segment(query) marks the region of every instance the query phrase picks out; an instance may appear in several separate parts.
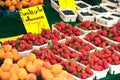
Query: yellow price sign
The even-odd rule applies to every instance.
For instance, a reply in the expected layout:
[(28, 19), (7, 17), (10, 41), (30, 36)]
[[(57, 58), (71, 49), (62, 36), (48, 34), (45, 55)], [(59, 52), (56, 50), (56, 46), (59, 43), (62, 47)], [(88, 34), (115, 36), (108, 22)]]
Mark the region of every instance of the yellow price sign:
[(37, 33), (41, 33), (42, 29), (50, 29), (50, 26), (49, 25), (46, 17), (43, 9), (41, 5), (38, 5), (36, 6), (23, 9), (20, 11), (19, 12), (21, 16), (23, 23), (27, 32)]
[(75, 2), (74, 0), (59, 0), (60, 9), (61, 8), (70, 8), (75, 11), (76, 11), (76, 7)]

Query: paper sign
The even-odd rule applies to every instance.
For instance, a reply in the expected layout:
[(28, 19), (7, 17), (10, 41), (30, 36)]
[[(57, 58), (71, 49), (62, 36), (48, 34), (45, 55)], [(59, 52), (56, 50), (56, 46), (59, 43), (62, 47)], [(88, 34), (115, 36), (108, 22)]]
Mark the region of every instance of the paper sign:
[(46, 17), (43, 9), (41, 5), (38, 5), (36, 6), (23, 9), (19, 12), (21, 16), (22, 20), (27, 32), (37, 33), (41, 33), (42, 29), (50, 29), (50, 26), (49, 25)]
[(74, 0), (59, 0), (60, 9), (61, 8), (70, 8), (75, 11), (76, 11), (76, 7), (75, 2)]

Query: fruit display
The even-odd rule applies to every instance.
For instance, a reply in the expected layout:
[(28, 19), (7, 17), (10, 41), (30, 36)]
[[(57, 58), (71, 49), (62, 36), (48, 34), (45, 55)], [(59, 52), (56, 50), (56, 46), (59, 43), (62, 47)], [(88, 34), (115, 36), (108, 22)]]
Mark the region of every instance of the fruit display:
[(66, 22), (75, 22), (77, 18), (77, 13), (73, 10), (70, 8), (63, 8), (59, 9), (59, 14), (62, 20)]
[(106, 9), (101, 6), (93, 6), (95, 7), (91, 7), (90, 10), (96, 13), (96, 14), (108, 12)]
[(89, 30), (87, 31), (92, 30), (96, 30), (101, 29), (101, 25), (98, 24), (93, 21), (87, 20), (82, 22), (81, 22), (76, 25), (77, 27), (84, 30)]
[(87, 79), (85, 80), (93, 79), (93, 72), (89, 67), (85, 68), (84, 68), (80, 65), (73, 61), (63, 61), (60, 63), (63, 67), (63, 69), (67, 70), (69, 73), (77, 77), (79, 78), (77, 79)]
[(65, 44), (70, 47), (78, 51), (78, 52), (85, 53), (83, 52), (88, 52), (94, 49), (95, 47), (88, 43), (87, 43), (81, 39), (79, 38), (71, 38), (71, 39), (66, 41)]
[(110, 49), (115, 50), (119, 52), (120, 52), (120, 44), (112, 44), (110, 47)]
[(0, 6), (8, 9), (13, 12), (15, 10), (21, 10), (22, 8), (29, 7), (41, 4), (42, 6), (44, 2), (44, 0), (1, 0), (0, 2)]
[(70, 49), (63, 43), (59, 44), (55, 44), (49, 47), (49, 48), (53, 54), (55, 54), (63, 58), (68, 59), (75, 59), (79, 54), (77, 52)]
[(106, 47), (110, 45), (110, 42), (106, 39), (104, 38), (100, 35), (95, 32), (91, 32), (87, 34), (84, 39), (90, 42), (96, 46), (102, 48)]
[(64, 23), (66, 22), (61, 21), (59, 22), (53, 25), (55, 26), (52, 26), (62, 33), (68, 36), (79, 36), (83, 33), (78, 29), (69, 24)]
[(107, 38), (117, 42), (120, 42), (120, 29), (115, 26), (114, 26), (110, 28), (107, 27), (102, 30), (99, 30), (98, 33), (99, 34), (103, 36), (107, 37)]
[(74, 15), (74, 12), (71, 10), (63, 10), (62, 12), (66, 15)]
[(12, 47), (16, 49), (20, 52), (27, 50), (31, 50), (33, 48), (31, 44), (29, 44), (24, 40), (11, 40), (9, 41), (5, 41), (3, 44), (7, 45), (8, 44), (12, 46)]
[(60, 40), (66, 38), (66, 35), (59, 32), (60, 31), (54, 30), (53, 31), (44, 29), (45, 30), (42, 30), (41, 34), (43, 38), (50, 40), (53, 39), (51, 40), (57, 39), (55, 40)]
[(37, 56), (37, 58), (42, 60), (46, 62), (50, 62), (52, 64), (60, 63), (62, 60), (60, 57), (56, 56), (55, 57), (55, 53), (54, 55), (51, 51), (50, 52), (48, 48), (40, 48), (39, 50), (35, 50), (31, 51)]

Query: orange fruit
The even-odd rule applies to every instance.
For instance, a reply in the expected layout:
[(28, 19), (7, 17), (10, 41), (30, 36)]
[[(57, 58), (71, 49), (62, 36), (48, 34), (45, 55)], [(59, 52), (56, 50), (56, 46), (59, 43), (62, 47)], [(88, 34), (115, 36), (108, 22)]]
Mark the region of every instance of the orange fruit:
[(12, 74), (11, 73), (10, 78), (9, 80), (18, 80), (18, 78), (17, 74)]
[(62, 77), (56, 77), (52, 80), (64, 80), (60, 78)]
[(3, 72), (2, 68), (0, 66), (0, 78), (1, 76), (1, 75)]
[(8, 72), (3, 72), (1, 75), (1, 79), (4, 80), (9, 80), (10, 76), (10, 73)]
[(22, 55), (18, 53), (14, 53), (13, 55), (14, 55), (13, 61), (16, 62), (22, 58)]
[(17, 3), (17, 1), (15, 0), (11, 0), (12, 5), (16, 5)]
[(28, 75), (25, 69), (24, 68), (20, 68), (18, 72), (18, 78), (21, 80), (22, 80), (26, 79)]
[(9, 64), (2, 64), (2, 66), (1, 67), (3, 71), (9, 71), (11, 69), (11, 65)]
[(43, 64), (43, 68), (44, 67), (47, 69), (51, 69), (52, 67), (52, 65), (48, 62), (44, 62)]
[(48, 70), (44, 70), (46, 71), (42, 72), (42, 77), (46, 80), (53, 80), (54, 78), (53, 74), (49, 71)]
[(37, 80), (36, 75), (32, 73), (28, 74), (28, 75), (26, 79), (27, 80)]
[(22, 0), (21, 2), (23, 6), (23, 7), (27, 7), (29, 4), (30, 3), (25, 0)]
[(16, 7), (18, 10), (21, 10), (23, 6), (21, 2), (17, 2)]
[(13, 56), (12, 52), (6, 52), (4, 55), (4, 59), (5, 59), (9, 58), (13, 60), (14, 56)]
[(35, 59), (36, 61), (36, 55), (33, 53), (29, 53), (27, 57), (27, 61), (32, 61), (33, 63)]
[(4, 64), (7, 64), (12, 65), (13, 63), (12, 59), (8, 58), (4, 60)]
[(13, 47), (11, 51), (14, 55), (14, 53), (18, 53), (17, 49), (14, 48)]
[(38, 0), (39, 2), (39, 4), (43, 4), (44, 2), (44, 0)]
[(36, 65), (39, 65), (41, 68), (43, 65), (43, 61), (39, 59), (36, 59), (36, 61), (35, 59), (33, 63)]
[(3, 49), (1, 47), (0, 52), (0, 59), (3, 59), (5, 53)]
[(21, 59), (17, 62), (17, 65), (21, 68), (25, 67), (26, 63), (26, 57), (25, 57)]
[(9, 70), (10, 74), (17, 74), (18, 70), (17, 70), (13, 67)]
[(14, 4), (13, 6), (12, 4), (9, 8), (10, 11), (13, 12), (14, 12), (15, 8)]
[(57, 74), (61, 73), (62, 70), (62, 66), (59, 64), (54, 64), (52, 67), (51, 71), (53, 72), (51, 73), (56, 73)]
[[(0, 6), (4, 6), (4, 2), (2, 1), (0, 1)], [(0, 43), (0, 45), (1, 45), (1, 44)]]
[(28, 72), (35, 73), (36, 71), (36, 69), (35, 64), (34, 66), (32, 62), (27, 62), (25, 67)]
[[(6, 52), (10, 52), (12, 50), (12, 46), (8, 44), (9, 45), (3, 45), (3, 47)], [(8, 0), (6, 1), (4, 2), (11, 2)], [(11, 6), (10, 4), (9, 8)]]

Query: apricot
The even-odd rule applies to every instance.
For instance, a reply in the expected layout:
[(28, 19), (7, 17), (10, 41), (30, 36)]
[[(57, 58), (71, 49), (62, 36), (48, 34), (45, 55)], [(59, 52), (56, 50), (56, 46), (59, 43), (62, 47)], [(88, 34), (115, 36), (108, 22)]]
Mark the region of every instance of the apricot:
[(52, 80), (64, 80), (60, 78), (62, 77), (56, 77)]
[(1, 76), (1, 75), (3, 72), (2, 68), (0, 66), (0, 78)]
[(14, 12), (15, 8), (14, 4), (13, 6), (12, 4), (9, 8), (10, 11), (13, 12)]
[(53, 80), (54, 78), (53, 74), (49, 71), (44, 70), (46, 71), (42, 72), (42, 77), (46, 80)]
[(14, 56), (13, 56), (12, 52), (6, 52), (4, 55), (4, 59), (5, 59), (9, 58), (13, 60)]
[(25, 7), (29, 6), (29, 2), (25, 1), (27, 0), (22, 0), (21, 2), (23, 6), (24, 7)]
[(4, 80), (9, 80), (10, 76), (10, 73), (8, 72), (3, 72), (1, 75), (1, 79)]
[(48, 62), (44, 62), (43, 64), (43, 68), (44, 67), (47, 69), (51, 69), (52, 67), (52, 65)]
[(13, 55), (14, 55), (13, 61), (15, 62), (21, 59), (22, 57), (22, 55), (18, 53), (14, 53)]
[(11, 51), (13, 54), (18, 53), (17, 49), (13, 48), (12, 49)]
[(16, 5), (17, 3), (17, 1), (15, 0), (11, 0), (12, 5)]
[(29, 53), (27, 57), (27, 61), (32, 61), (33, 63), (35, 59), (36, 61), (36, 55), (33, 53)]
[[(12, 50), (12, 46), (8, 44), (9, 45), (3, 45), (4, 51), (9, 52)], [(8, 0), (6, 1), (4, 2), (11, 2)], [(12, 6), (10, 5), (11, 6), (6, 6), (8, 7)]]
[(17, 74), (12, 74), (11, 76), (10, 74), (10, 79), (8, 80), (18, 80), (18, 78)]
[(27, 72), (24, 68), (20, 68), (18, 72), (18, 78), (21, 80), (22, 80), (26, 79), (28, 75)]
[(21, 10), (23, 6), (21, 2), (17, 2), (16, 7), (18, 10)]
[(37, 3), (42, 4), (44, 3), (44, 0), (38, 0), (39, 2)]
[(1, 47), (0, 52), (0, 59), (3, 59), (5, 53), (3, 49)]
[(34, 66), (32, 62), (27, 62), (25, 67), (28, 72), (35, 73), (36, 71), (35, 64)]
[(51, 71), (53, 72), (51, 73), (56, 73), (57, 74), (61, 73), (62, 70), (62, 66), (59, 64), (54, 64), (52, 67)]
[(9, 71), (11, 69), (11, 65), (9, 64), (2, 64), (2, 66), (1, 67), (3, 71)]
[(9, 70), (10, 74), (17, 74), (18, 71), (13, 67)]
[(26, 79), (27, 80), (37, 80), (36, 75), (32, 73), (28, 74), (28, 75)]
[(0, 6), (4, 6), (4, 2), (2, 1), (0, 1)]
[(12, 65), (13, 63), (12, 59), (8, 58), (4, 60), (4, 64), (7, 64)]
[(41, 68), (43, 65), (43, 61), (39, 59), (36, 59), (36, 61), (35, 59), (33, 63), (36, 65), (39, 65)]
[(25, 57), (21, 59), (17, 62), (17, 65), (21, 68), (25, 67), (26, 63), (26, 57)]

